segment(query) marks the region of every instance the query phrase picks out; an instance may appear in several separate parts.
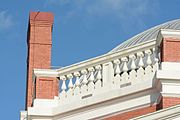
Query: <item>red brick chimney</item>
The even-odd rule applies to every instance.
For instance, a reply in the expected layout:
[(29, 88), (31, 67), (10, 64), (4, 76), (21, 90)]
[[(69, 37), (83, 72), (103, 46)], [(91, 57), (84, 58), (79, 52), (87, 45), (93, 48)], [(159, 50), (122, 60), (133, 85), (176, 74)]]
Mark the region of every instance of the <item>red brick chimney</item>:
[(43, 98), (47, 99), (52, 98), (58, 93), (58, 83), (56, 79), (57, 78), (40, 78), (36, 79), (35, 83), (33, 83), (33, 69), (36, 68), (45, 69), (49, 69), (51, 65), (51, 53), (52, 41), (52, 37), (53, 19), (53, 15), (52, 13), (44, 12), (30, 12), (29, 19), (29, 23), (27, 35), (28, 57), (27, 55), (27, 77), (26, 96), (26, 108), (32, 106), (32, 102), (33, 97), (36, 98)]

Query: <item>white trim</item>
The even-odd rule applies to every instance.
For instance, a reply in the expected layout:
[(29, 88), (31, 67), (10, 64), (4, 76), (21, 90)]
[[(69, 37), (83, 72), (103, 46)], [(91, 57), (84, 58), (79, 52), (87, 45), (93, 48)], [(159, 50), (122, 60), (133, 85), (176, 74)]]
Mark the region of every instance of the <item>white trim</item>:
[(20, 111), (20, 120), (27, 120), (27, 115), (28, 117), (27, 112), (27, 111)]
[(37, 77), (58, 77), (58, 72), (56, 70), (50, 69), (34, 69), (34, 75)]
[(170, 38), (171, 37), (176, 38), (180, 38), (180, 30), (166, 29), (161, 29), (159, 32), (158, 36), (157, 37), (157, 44), (155, 45), (159, 46), (161, 43), (164, 37), (165, 38)]
[(166, 81), (168, 80), (169, 82), (173, 82), (175, 81), (179, 83), (180, 81), (180, 73), (179, 75), (180, 71), (180, 63), (178, 62), (161, 62), (161, 70), (157, 70), (157, 78), (161, 80), (166, 80)]
[(161, 92), (162, 96), (176, 97), (180, 97), (180, 73), (179, 75), (180, 71), (180, 63), (172, 62), (162, 62), (161, 65), (161, 70), (157, 70), (157, 78), (161, 83)]
[(171, 120), (169, 119), (174, 120), (172, 119), (176, 120), (174, 119), (179, 120), (180, 118), (180, 105), (175, 105), (177, 106), (174, 106), (164, 109), (158, 111), (145, 115), (141, 116), (131, 119), (132, 120), (158, 120), (156, 119), (161, 120)]
[[(101, 91), (101, 93), (99, 93), (93, 94), (93, 96), (89, 98), (82, 100), (74, 98), (71, 99), (71, 102), (67, 102), (69, 101), (67, 98), (66, 103), (60, 103), (63, 101), (59, 101), (59, 105), (57, 105), (57, 99), (51, 100), (56, 102), (53, 104), (57, 107), (52, 107), (47, 104), (47, 108), (45, 104), (46, 103), (42, 103), (42, 99), (39, 103), (42, 105), (36, 105), (38, 104), (37, 99), (35, 103), (34, 102), (34, 107), (32, 107), (28, 108), (28, 115), (33, 116), (57, 116), (57, 118), (66, 119), (70, 119), (68, 120), (80, 118), (83, 119), (90, 119), (102, 117), (119, 112), (125, 112), (131, 110), (133, 109), (131, 108), (138, 108), (151, 105), (157, 103), (160, 96), (161, 96), (157, 89), (153, 88), (153, 84), (151, 80), (147, 80), (147, 81), (142, 82), (139, 84), (133, 85), (127, 88), (122, 89), (114, 89), (110, 90), (106, 88)], [(74, 102), (72, 101), (75, 100)]]
[(175, 81), (179, 83), (180, 81), (180, 71), (164, 70), (158, 70), (157, 73), (157, 78), (160, 79), (167, 80), (171, 79), (172, 80), (177, 80)]
[(160, 94), (164, 97), (175, 97), (180, 98), (180, 94), (172, 93), (162, 93)]

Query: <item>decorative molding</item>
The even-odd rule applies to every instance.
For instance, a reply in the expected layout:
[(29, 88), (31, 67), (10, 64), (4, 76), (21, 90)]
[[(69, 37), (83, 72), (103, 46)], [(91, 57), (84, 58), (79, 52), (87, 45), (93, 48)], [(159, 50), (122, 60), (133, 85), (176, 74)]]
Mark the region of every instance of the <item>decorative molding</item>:
[(159, 33), (157, 37), (157, 42), (156, 44), (158, 47), (161, 43), (164, 37), (165, 38), (180, 38), (180, 30), (166, 29), (161, 29), (159, 32)]
[(146, 115), (140, 116), (129, 120), (155, 120), (159, 119), (164, 120), (171, 120), (169, 119), (174, 120), (179, 120), (180, 118), (180, 105), (175, 105), (177, 106), (174, 106), (164, 109), (157, 111)]

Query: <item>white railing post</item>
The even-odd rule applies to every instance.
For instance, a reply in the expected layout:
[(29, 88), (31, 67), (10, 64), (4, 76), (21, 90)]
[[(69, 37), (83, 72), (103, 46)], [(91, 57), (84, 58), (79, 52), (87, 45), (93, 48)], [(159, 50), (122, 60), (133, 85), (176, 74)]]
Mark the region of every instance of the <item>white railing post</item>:
[(112, 62), (108, 62), (108, 63), (103, 64), (102, 75), (103, 73), (103, 86), (105, 87), (107, 87), (105, 86), (110, 87), (113, 81), (114, 75), (114, 71)]

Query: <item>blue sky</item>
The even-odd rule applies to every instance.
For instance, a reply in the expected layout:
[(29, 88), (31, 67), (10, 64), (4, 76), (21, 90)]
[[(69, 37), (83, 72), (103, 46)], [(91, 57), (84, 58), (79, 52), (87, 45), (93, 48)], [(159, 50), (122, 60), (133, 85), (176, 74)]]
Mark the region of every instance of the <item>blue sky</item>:
[(0, 73), (1, 77), (0, 92), (1, 93), (0, 106), (1, 120), (12, 120), (19, 119), (19, 112), (24, 109), (25, 99), (26, 71), (26, 59), (27, 55), (26, 36), (29, 11), (46, 11), (53, 12), (55, 17), (53, 35), (52, 60), (52, 66), (65, 66), (103, 54), (109, 51), (124, 41), (133, 36), (149, 28), (167, 21), (180, 18), (180, 0), (25, 0), (1, 0), (0, 5), (0, 56)]

